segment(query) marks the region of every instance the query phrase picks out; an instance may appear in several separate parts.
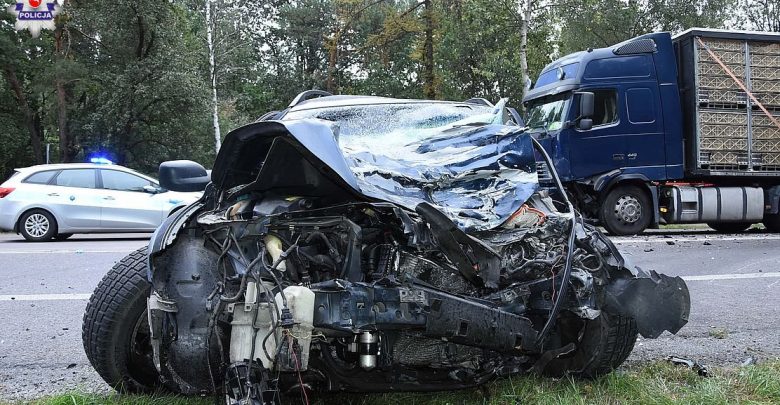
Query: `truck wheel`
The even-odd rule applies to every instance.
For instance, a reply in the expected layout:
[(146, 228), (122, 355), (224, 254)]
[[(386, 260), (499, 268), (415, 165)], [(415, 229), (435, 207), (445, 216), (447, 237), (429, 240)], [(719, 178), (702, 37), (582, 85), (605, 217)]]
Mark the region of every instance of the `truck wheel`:
[(582, 324), (582, 319), (571, 319), (562, 318), (559, 330), (564, 344), (573, 341), (577, 346), (574, 352), (552, 360), (545, 369), (544, 374), (558, 377), (566, 374), (575, 375), (587, 378), (593, 378), (609, 373), (621, 365), (633, 350), (638, 334), (636, 324), (633, 318), (602, 312), (596, 319), (585, 321), (584, 332), (581, 327), (573, 327), (577, 323)]
[(706, 223), (709, 227), (719, 232), (728, 233), (736, 233), (744, 231), (748, 229), (753, 223), (747, 222), (720, 222), (718, 223)]
[(157, 372), (153, 364), (147, 316), (147, 301), (150, 291), (150, 286), (146, 278), (147, 264), (147, 248), (143, 247), (130, 254), (115, 264), (100, 282), (90, 299), (83, 319), (82, 338), (85, 351), (90, 362), (101, 377), (112, 387), (121, 392), (134, 393), (149, 393), (159, 390), (162, 386)]
[(57, 224), (52, 214), (42, 209), (33, 209), (23, 214), (19, 220), (18, 229), (21, 234), (26, 240), (36, 242), (48, 241), (57, 234)]
[(649, 226), (652, 215), (652, 205), (649, 196), (640, 187), (633, 185), (620, 185), (612, 189), (604, 199), (600, 211), (599, 210), (601, 223), (611, 235), (634, 235), (642, 232)]
[(776, 232), (780, 232), (780, 213), (776, 214), (765, 214), (763, 222), (768, 231), (778, 233)]

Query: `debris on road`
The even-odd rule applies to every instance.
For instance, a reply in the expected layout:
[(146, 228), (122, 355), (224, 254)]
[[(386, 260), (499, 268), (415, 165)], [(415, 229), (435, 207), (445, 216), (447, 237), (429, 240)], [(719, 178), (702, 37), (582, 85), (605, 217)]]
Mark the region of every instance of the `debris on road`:
[(709, 377), (710, 375), (707, 367), (693, 360), (683, 358), (669, 355), (666, 359), (669, 362), (675, 365), (680, 365), (685, 366), (691, 369), (696, 372), (700, 376), (705, 377)]

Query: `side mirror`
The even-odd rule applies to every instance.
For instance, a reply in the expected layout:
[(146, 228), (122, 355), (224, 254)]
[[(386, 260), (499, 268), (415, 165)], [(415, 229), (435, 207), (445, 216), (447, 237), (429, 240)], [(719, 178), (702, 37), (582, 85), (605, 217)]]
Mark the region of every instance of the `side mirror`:
[(169, 190), (180, 192), (192, 192), (203, 191), (210, 181), (210, 177), (205, 168), (201, 165), (195, 162), (187, 160), (177, 160), (175, 161), (167, 161), (160, 164), (158, 177), (162, 187)]
[(583, 118), (579, 120), (577, 124), (577, 128), (580, 130), (586, 131), (592, 129), (593, 125), (593, 120), (590, 118)]
[(579, 95), (579, 119), (587, 118), (591, 118), (594, 114), (594, 110), (595, 98), (594, 93), (590, 92), (578, 92), (577, 95)]
[(143, 186), (143, 192), (151, 194), (157, 194), (161, 192), (161, 189), (157, 187), (150, 185), (145, 185), (147, 186)]

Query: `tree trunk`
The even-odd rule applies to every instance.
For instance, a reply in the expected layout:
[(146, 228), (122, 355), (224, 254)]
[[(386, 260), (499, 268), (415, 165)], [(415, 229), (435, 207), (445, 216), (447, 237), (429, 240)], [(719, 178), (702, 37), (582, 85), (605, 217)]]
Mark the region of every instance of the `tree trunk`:
[(528, 33), (531, 16), (531, 0), (520, 0), (519, 13), (521, 17), (520, 37), (520, 57), (522, 89), (521, 100), (524, 98), (531, 84), (528, 69), (527, 46)]
[(32, 151), (34, 156), (34, 161), (37, 165), (43, 163), (43, 158), (42, 141), (40, 119), (38, 112), (33, 110), (30, 106), (23, 88), (22, 84), (13, 68), (6, 66), (4, 70), (7, 82), (14, 93), (15, 97), (24, 117), (25, 124), (28, 129)]
[[(67, 98), (67, 90), (65, 87), (65, 80), (62, 76), (62, 73), (58, 72), (55, 77), (54, 84), (56, 92), (57, 114), (57, 130), (59, 141), (60, 163), (68, 163), (74, 160), (77, 152), (74, 146), (75, 142), (68, 130), (68, 124), (67, 111), (68, 107)], [(62, 15), (57, 17), (56, 28), (54, 33), (55, 41), (55, 55), (59, 61), (66, 61), (69, 46), (64, 43), (68, 38), (69, 34), (65, 25), (66, 21), (66, 17)]]
[(211, 4), (212, 0), (206, 0), (205, 5), (207, 38), (209, 57), (209, 63), (210, 81), (212, 93), (212, 114), (215, 145), (215, 153), (218, 153), (221, 147), (221, 136), (219, 120), (219, 112), (216, 73), (215, 50), (215, 45), (213, 39), (213, 28)]
[(67, 96), (65, 87), (61, 79), (57, 79), (55, 83), (57, 98), (58, 133), (60, 149), (60, 163), (71, 163), (75, 157), (75, 155), (69, 133), (67, 129)]
[(423, 76), (424, 84), (423, 91), (424, 97), (428, 99), (436, 99), (437, 95), (434, 70), (433, 32), (434, 28), (432, 0), (424, 0), (423, 2), (425, 9), (423, 13), (425, 41), (424, 39)]
[(337, 94), (335, 79), (335, 74), (338, 55), (338, 49), (340, 38), (340, 29), (334, 33), (332, 38), (328, 40), (328, 66), (326, 84), (326, 90), (332, 94)]

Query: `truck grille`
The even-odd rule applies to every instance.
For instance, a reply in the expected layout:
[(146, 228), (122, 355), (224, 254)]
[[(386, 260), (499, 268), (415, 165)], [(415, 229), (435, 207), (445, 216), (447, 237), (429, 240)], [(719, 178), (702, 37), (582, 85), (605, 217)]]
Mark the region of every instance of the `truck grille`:
[(536, 162), (537, 174), (539, 183), (552, 183), (553, 179), (546, 162)]

